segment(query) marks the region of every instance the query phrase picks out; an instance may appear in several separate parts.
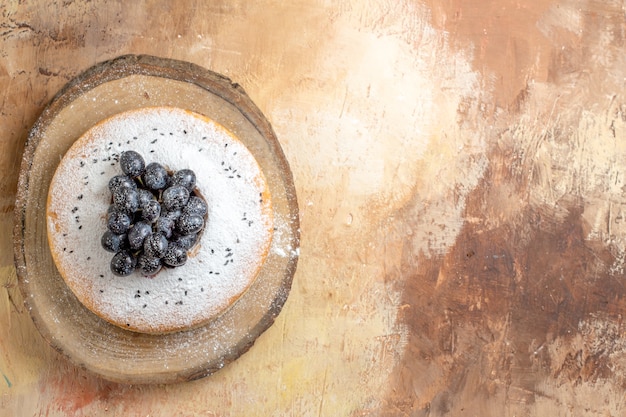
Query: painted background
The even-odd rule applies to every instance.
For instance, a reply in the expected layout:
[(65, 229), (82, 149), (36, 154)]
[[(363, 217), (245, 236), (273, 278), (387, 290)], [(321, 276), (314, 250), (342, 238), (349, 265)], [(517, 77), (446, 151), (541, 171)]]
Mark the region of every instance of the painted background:
[[(158, 1), (9, 1), (0, 7), (0, 416), (434, 416), (621, 416), (626, 414), (626, 339), (623, 318), (626, 308), (626, 8), (623, 0), (435, 0)], [(301, 257), (290, 298), (274, 326), (240, 359), (213, 376), (196, 382), (166, 386), (127, 386), (106, 382), (77, 368), (46, 345), (32, 323), (18, 291), (12, 257), (12, 215), (20, 161), (27, 132), (47, 102), (70, 79), (95, 63), (126, 53), (145, 53), (190, 61), (226, 75), (240, 83), (272, 123), (293, 170), (301, 211), (302, 235)]]

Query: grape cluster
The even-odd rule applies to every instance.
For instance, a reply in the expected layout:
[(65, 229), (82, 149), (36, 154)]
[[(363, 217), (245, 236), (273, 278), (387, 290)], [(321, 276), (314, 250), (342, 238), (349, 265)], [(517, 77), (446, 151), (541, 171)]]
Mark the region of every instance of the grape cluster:
[(184, 169), (171, 173), (159, 163), (154, 162), (146, 165), (142, 156), (134, 151), (125, 151), (120, 156), (119, 161), (123, 174), (117, 175), (110, 179), (108, 186), (112, 196), (112, 203), (108, 209), (106, 220), (108, 230), (101, 236), (101, 244), (104, 249), (115, 254), (110, 263), (111, 272), (118, 276), (127, 276), (138, 270), (145, 276), (152, 276), (159, 272), (162, 267), (179, 267), (187, 262), (187, 251), (193, 247), (197, 241), (199, 234), (204, 227), (207, 210), (206, 202), (195, 192), (196, 176), (192, 170)]

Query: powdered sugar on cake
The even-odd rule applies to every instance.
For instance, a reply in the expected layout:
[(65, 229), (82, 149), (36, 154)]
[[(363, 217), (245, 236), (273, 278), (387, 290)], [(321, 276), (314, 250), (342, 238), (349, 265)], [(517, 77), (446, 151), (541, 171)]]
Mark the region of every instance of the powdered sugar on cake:
[[(110, 322), (137, 331), (156, 333), (183, 329), (203, 323), (219, 314), (241, 296), (254, 280), (265, 258), (271, 241), (273, 226), (270, 197), (264, 177), (254, 157), (244, 145), (223, 127), (204, 117), (181, 109), (169, 108), (148, 108), (119, 114), (93, 127), (76, 142), (63, 158), (53, 178), (48, 199), (48, 236), (55, 263), (69, 286), (83, 304)], [(171, 269), (165, 268), (152, 279), (136, 273), (128, 277), (115, 277), (110, 270), (111, 255), (100, 246), (100, 238), (106, 229), (106, 212), (110, 202), (108, 183), (111, 177), (122, 172), (116, 160), (124, 150), (135, 150), (144, 156), (146, 163), (158, 162), (172, 170), (191, 169), (196, 173), (198, 191), (206, 199), (209, 209), (207, 222), (199, 243), (184, 266)]]

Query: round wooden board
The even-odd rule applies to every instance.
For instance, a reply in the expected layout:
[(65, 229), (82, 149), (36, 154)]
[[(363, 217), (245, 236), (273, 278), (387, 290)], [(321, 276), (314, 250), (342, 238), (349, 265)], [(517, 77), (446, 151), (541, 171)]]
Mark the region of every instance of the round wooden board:
[[(287, 298), (298, 259), (299, 237), (298, 209), (291, 171), (269, 123), (240, 87), (224, 77), (190, 63), (148, 56), (131, 55), (104, 62), (88, 70), (67, 84), (48, 105), (30, 132), (21, 167), (15, 213), (15, 256), (20, 286), (33, 320), (44, 337), (55, 348), (77, 364), (113, 381), (128, 383), (169, 383), (196, 379), (215, 372), (244, 353), (273, 322)], [(45, 208), (50, 180), (62, 156), (82, 133), (101, 120), (117, 113), (146, 106), (172, 106), (191, 110), (209, 117), (226, 127), (244, 143), (256, 158), (267, 179), (272, 197), (276, 228), (268, 257), (256, 281), (244, 295), (219, 317), (198, 328), (165, 335), (153, 335), (131, 332), (109, 324), (86, 309), (68, 288), (54, 265), (47, 242)]]

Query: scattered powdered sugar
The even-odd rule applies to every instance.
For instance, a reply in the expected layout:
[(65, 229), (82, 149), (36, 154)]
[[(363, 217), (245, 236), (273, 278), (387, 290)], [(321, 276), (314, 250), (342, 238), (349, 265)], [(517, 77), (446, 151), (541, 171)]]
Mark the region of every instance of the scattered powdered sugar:
[[(83, 135), (64, 156), (51, 182), (47, 211), (48, 237), (55, 262), (69, 287), (88, 308), (112, 323), (137, 331), (156, 333), (186, 328), (206, 321), (223, 311), (247, 289), (255, 278), (267, 254), (272, 237), (273, 223), (270, 196), (265, 179), (254, 157), (244, 145), (223, 127), (200, 115), (177, 108), (146, 108), (119, 114), (95, 126)], [(114, 276), (109, 269), (112, 255), (101, 247), (100, 238), (106, 230), (106, 212), (111, 200), (108, 184), (109, 178), (122, 173), (117, 160), (124, 150), (134, 150), (141, 153), (147, 163), (159, 162), (172, 171), (187, 168), (196, 171), (197, 188), (209, 205), (208, 220), (199, 242), (186, 264), (177, 268), (164, 268), (153, 278), (147, 278), (136, 272), (127, 278)]]

